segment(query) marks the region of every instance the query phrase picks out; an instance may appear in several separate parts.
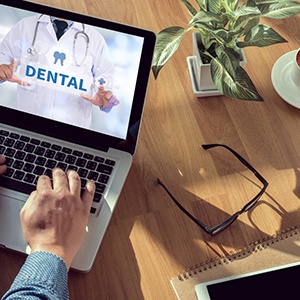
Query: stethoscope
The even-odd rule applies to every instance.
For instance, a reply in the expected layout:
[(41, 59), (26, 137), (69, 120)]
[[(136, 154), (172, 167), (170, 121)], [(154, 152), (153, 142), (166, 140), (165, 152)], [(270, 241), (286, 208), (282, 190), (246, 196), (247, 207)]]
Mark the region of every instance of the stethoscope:
[[(80, 67), (84, 62), (87, 56), (89, 45), (90, 40), (88, 35), (85, 32), (85, 24), (82, 23), (82, 31), (79, 31), (75, 34), (73, 42), (73, 58), (76, 65)], [(83, 37), (84, 37), (86, 43), (86, 47), (84, 56), (81, 62), (79, 64), (76, 58), (75, 52), (76, 44), (77, 40), (80, 35)], [(35, 28), (34, 34), (31, 46), (27, 49), (27, 53), (31, 54), (32, 55), (36, 55), (37, 53), (37, 51), (35, 47), (35, 41), (36, 43), (38, 29), (40, 22), (41, 15), (38, 20), (36, 25)]]

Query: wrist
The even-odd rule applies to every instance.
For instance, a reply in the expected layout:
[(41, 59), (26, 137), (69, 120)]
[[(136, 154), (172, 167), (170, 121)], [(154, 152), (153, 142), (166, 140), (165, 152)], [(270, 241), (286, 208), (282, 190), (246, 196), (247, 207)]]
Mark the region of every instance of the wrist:
[(70, 269), (73, 258), (72, 256), (72, 258), (68, 255), (66, 253), (62, 246), (58, 246), (40, 245), (42, 246), (38, 246), (31, 249), (31, 253), (38, 252), (43, 252), (50, 253), (56, 256), (62, 260), (65, 264), (68, 271)]

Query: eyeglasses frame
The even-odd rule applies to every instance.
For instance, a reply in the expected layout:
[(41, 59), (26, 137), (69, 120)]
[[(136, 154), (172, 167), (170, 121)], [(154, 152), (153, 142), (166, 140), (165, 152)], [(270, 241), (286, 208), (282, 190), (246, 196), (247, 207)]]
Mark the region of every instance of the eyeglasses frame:
[(203, 149), (207, 150), (216, 147), (221, 147), (225, 148), (231, 152), (240, 162), (253, 172), (253, 173), (263, 185), (261, 191), (253, 198), (241, 209), (232, 215), (228, 219), (221, 223), (212, 227), (211, 228), (205, 225), (186, 210), (176, 199), (171, 193), (161, 180), (157, 177), (157, 182), (163, 187), (170, 197), (180, 210), (198, 225), (203, 230), (209, 235), (214, 236), (221, 232), (230, 226), (241, 214), (246, 212), (252, 208), (258, 201), (265, 191), (269, 184), (260, 173), (239, 154), (234, 150), (228, 146), (223, 144), (219, 144), (213, 143), (215, 144), (205, 144), (201, 145)]

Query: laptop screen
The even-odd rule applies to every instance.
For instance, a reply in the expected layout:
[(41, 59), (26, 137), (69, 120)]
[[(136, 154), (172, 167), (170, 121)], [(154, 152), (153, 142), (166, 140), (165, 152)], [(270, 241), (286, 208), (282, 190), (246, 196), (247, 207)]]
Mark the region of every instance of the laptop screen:
[(28, 129), (55, 136), (59, 134), (61, 138), (99, 148), (112, 146), (134, 152), (136, 137), (140, 123), (155, 40), (154, 34), (146, 30), (77, 14), (70, 12), (22, 1), (0, 1), (1, 18), (0, 23), (0, 113), (8, 123)]

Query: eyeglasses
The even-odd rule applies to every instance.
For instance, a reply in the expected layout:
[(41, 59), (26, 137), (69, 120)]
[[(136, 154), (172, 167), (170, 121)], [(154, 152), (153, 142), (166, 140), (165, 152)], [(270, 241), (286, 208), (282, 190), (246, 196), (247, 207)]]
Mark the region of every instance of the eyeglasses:
[(268, 185), (268, 182), (241, 156), (234, 150), (227, 146), (223, 144), (206, 144), (201, 146), (206, 150), (216, 147), (223, 147), (230, 151), (236, 158), (250, 170), (254, 173), (255, 176), (259, 179), (263, 186), (260, 192), (240, 210), (235, 213), (225, 221), (211, 228), (205, 225), (199, 220), (192, 215), (179, 203), (158, 177), (156, 182), (162, 186), (174, 202), (179, 208), (185, 214), (206, 232), (212, 236), (216, 235), (224, 230), (232, 224), (241, 214), (246, 212), (250, 210), (257, 202), (265, 191)]

